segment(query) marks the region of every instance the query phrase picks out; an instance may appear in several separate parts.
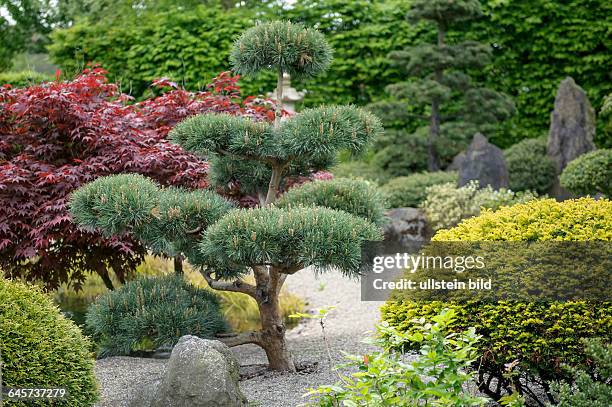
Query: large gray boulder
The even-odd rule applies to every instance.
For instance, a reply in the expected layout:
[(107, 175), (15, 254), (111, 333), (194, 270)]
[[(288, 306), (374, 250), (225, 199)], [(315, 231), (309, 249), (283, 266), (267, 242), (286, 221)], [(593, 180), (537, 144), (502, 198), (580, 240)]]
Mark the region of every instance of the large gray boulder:
[(247, 401), (239, 387), (239, 365), (229, 348), (218, 341), (202, 339), (194, 336), (187, 335), (182, 337), (174, 348), (170, 357), (165, 375), (160, 381), (142, 389), (140, 393), (135, 396), (130, 405), (134, 407), (230, 407), (247, 406)]
[(482, 188), (489, 185), (494, 189), (507, 188), (509, 181), (508, 172), (503, 151), (493, 144), (490, 144), (484, 135), (477, 133), (474, 137), (459, 165), (459, 178), (458, 185), (463, 186), (472, 180), (477, 180)]
[[(556, 95), (554, 109), (551, 115), (551, 122), (547, 147), (547, 153), (554, 163), (558, 176), (569, 162), (581, 155), (595, 149), (593, 141), (596, 129), (595, 113), (584, 90), (573, 81), (572, 77), (568, 77), (561, 82)], [(551, 194), (559, 198), (567, 198), (570, 194), (560, 187), (557, 179), (551, 190)]]

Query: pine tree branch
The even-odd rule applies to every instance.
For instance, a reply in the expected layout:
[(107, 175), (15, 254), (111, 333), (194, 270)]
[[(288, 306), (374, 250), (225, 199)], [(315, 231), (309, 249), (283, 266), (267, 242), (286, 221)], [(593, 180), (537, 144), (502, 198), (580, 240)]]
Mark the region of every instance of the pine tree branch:
[(204, 272), (203, 275), (205, 279), (210, 287), (216, 290), (225, 291), (238, 292), (246, 294), (256, 299), (256, 287), (241, 280), (236, 280), (232, 282), (223, 282), (215, 279), (211, 276), (212, 272)]
[(261, 332), (257, 331), (252, 331), (239, 334), (222, 335), (217, 335), (215, 338), (229, 347), (232, 347), (250, 343), (254, 344), (261, 345)]

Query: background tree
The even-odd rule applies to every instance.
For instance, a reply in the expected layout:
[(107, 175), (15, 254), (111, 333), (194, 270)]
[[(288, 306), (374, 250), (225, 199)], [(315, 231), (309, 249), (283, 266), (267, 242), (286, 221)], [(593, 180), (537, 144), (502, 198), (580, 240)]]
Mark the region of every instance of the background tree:
[(172, 89), (159, 97), (132, 104), (125, 103), (131, 99), (120, 93), (116, 85), (108, 83), (103, 69), (92, 69), (70, 82), (53, 82), (26, 88), (0, 87), (0, 268), (8, 276), (42, 281), (51, 289), (63, 283), (73, 284), (78, 288), (89, 272), (97, 272), (111, 289), (112, 285), (108, 272), (111, 267), (120, 281), (142, 261), (145, 248), (128, 236), (104, 237), (98, 233), (84, 233), (71, 221), (67, 208), (69, 194), (80, 186), (101, 176), (127, 172), (146, 174), (164, 185), (175, 185), (187, 188), (202, 188), (207, 186), (208, 163), (167, 141), (166, 137), (171, 127), (184, 118), (202, 112), (223, 112), (236, 115), (248, 115), (261, 120), (269, 120), (268, 110), (239, 97), (236, 78), (223, 74), (204, 92), (190, 93), (165, 80), (156, 82), (156, 86)]
[[(103, 230), (108, 236), (129, 232), (153, 250), (173, 255), (183, 253), (193, 265), (199, 266), (209, 285), (214, 289), (239, 292), (252, 296), (257, 302), (261, 317), (262, 331), (248, 332), (223, 340), (230, 346), (253, 342), (265, 349), (271, 369), (292, 371), (296, 369), (285, 340), (285, 327), (279, 311), (279, 292), (287, 276), (311, 266), (317, 272), (335, 269), (347, 275), (357, 275), (361, 265), (361, 245), (364, 241), (380, 239), (380, 231), (376, 225), (383, 217), (381, 199), (372, 186), (364, 182), (347, 180), (321, 181), (294, 188), (277, 201), (283, 183), (290, 174), (309, 174), (330, 165), (339, 150), (347, 149), (354, 153), (360, 153), (382, 129), (376, 117), (359, 108), (342, 106), (313, 108), (281, 121), (278, 105), (275, 123), (255, 122), (248, 118), (221, 114), (198, 115), (181, 122), (172, 131), (172, 139), (188, 151), (211, 157), (211, 171), (233, 174), (243, 186), (259, 191), (260, 206), (252, 209), (233, 209), (230, 203), (211, 191), (190, 191), (162, 187), (142, 176), (124, 175), (101, 178), (79, 189), (71, 199), (71, 211), (76, 221), (89, 230)], [(270, 68), (280, 78), (284, 72), (297, 77), (313, 76), (328, 68), (332, 52), (321, 33), (287, 22), (273, 22), (259, 25), (246, 31), (235, 43), (231, 58), (235, 71), (250, 75)], [(256, 282), (252, 285), (242, 278), (251, 272)], [(309, 188), (307, 193), (300, 193), (301, 188)]]
[[(440, 162), (437, 145), (441, 142), (450, 141), (463, 143), (476, 132), (487, 133), (494, 129), (492, 125), (509, 117), (515, 109), (509, 98), (490, 89), (478, 87), (472, 83), (469, 75), (460, 70), (483, 68), (490, 60), (491, 48), (487, 45), (472, 41), (465, 41), (450, 45), (446, 40), (446, 35), (451, 26), (482, 15), (479, 0), (461, 0), (450, 2), (446, 0), (414, 0), (408, 13), (408, 19), (416, 22), (422, 20), (433, 22), (437, 29), (437, 42), (433, 44), (424, 43), (408, 47), (403, 50), (391, 52), (389, 56), (411, 79), (387, 87), (388, 92), (400, 101), (384, 106), (388, 109), (403, 109), (407, 115), (429, 121), (427, 142), (428, 170), (433, 171), (440, 169)], [(415, 104), (428, 107), (413, 115), (408, 110), (408, 106)]]

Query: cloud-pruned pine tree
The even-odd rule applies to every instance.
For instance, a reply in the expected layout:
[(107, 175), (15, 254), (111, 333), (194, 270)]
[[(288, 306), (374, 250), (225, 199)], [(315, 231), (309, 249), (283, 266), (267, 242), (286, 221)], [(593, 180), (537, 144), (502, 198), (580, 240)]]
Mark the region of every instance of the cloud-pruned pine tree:
[[(361, 267), (361, 245), (367, 240), (379, 240), (383, 206), (381, 198), (372, 185), (358, 181), (342, 179), (319, 181), (294, 188), (284, 194), (284, 180), (291, 175), (307, 175), (329, 167), (340, 149), (358, 153), (363, 151), (372, 139), (382, 133), (382, 126), (376, 117), (364, 110), (349, 106), (331, 106), (309, 109), (281, 121), (282, 103), (277, 101), (277, 116), (273, 124), (225, 114), (205, 114), (192, 117), (178, 124), (171, 132), (172, 139), (186, 150), (210, 158), (212, 187), (223, 188), (218, 184), (231, 176), (243, 187), (259, 193), (260, 206), (252, 209), (239, 209), (210, 190), (188, 191), (160, 186), (142, 175), (128, 174), (101, 178), (79, 189), (71, 198), (71, 212), (76, 222), (86, 229), (100, 230), (109, 235), (129, 232), (152, 250), (173, 256), (180, 253), (201, 270), (212, 289), (240, 292), (251, 296), (257, 301), (261, 317), (262, 330), (221, 338), (229, 346), (251, 343), (261, 346), (266, 351), (270, 369), (295, 371), (295, 366), (285, 340), (285, 327), (279, 311), (279, 293), (287, 276), (310, 267), (316, 272), (337, 270), (348, 276), (358, 275)], [(331, 50), (323, 36), (317, 32), (289, 22), (273, 22), (259, 25), (245, 32), (236, 42), (230, 58), (237, 72), (252, 75), (266, 69), (275, 70), (280, 81), (284, 72), (299, 76), (311, 76), (324, 71), (331, 61)], [(244, 276), (254, 275), (255, 284), (246, 282)]]
[[(458, 143), (463, 144), (477, 132), (486, 134), (494, 130), (497, 123), (510, 117), (514, 112), (514, 106), (510, 98), (493, 90), (481, 87), (472, 82), (465, 70), (481, 69), (489, 63), (492, 51), (488, 45), (469, 40), (450, 45), (446, 40), (446, 35), (449, 29), (461, 22), (479, 17), (482, 13), (479, 0), (414, 0), (407, 17), (412, 22), (427, 21), (433, 23), (437, 29), (437, 42), (418, 44), (389, 54), (390, 59), (410, 78), (405, 81), (387, 86), (388, 93), (396, 99), (397, 103), (385, 104), (385, 109), (397, 110), (398, 117), (417, 118), (428, 122), (428, 127), (416, 131), (420, 134), (427, 131), (428, 171), (436, 171), (441, 167), (436, 144)], [(416, 114), (408, 113), (417, 111), (424, 114)]]

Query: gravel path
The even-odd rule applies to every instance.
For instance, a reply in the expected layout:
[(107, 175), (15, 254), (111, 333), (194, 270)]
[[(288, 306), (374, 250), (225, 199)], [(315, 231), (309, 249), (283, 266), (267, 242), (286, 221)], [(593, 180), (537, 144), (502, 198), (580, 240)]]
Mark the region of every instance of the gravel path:
[[(329, 306), (337, 306), (328, 315), (326, 321), (326, 334), (331, 349), (333, 365), (344, 361), (340, 351), (358, 354), (369, 350), (371, 346), (361, 343), (368, 331), (372, 331), (379, 318), (378, 307), (382, 304), (377, 302), (361, 302), (359, 281), (345, 279), (338, 273), (329, 273), (316, 277), (312, 272), (302, 271), (287, 278), (286, 285), (289, 291), (305, 299), (308, 309), (313, 310)], [(309, 373), (286, 374), (268, 373), (241, 381), (241, 388), (253, 406), (272, 407), (290, 407), (297, 406), (306, 401), (303, 395), (309, 387), (315, 387), (321, 384), (333, 384), (337, 378), (330, 365), (322, 337), (319, 320), (307, 320), (287, 333), (288, 342), (297, 362), (319, 362), (316, 371)], [(96, 405), (100, 407), (125, 407), (133, 390), (157, 379), (163, 374), (166, 361), (162, 360), (125, 357), (111, 357), (96, 362), (96, 373), (101, 385), (102, 400)], [(232, 348), (243, 367), (243, 371), (248, 371), (250, 365), (266, 364), (265, 353), (258, 347), (251, 344)]]

